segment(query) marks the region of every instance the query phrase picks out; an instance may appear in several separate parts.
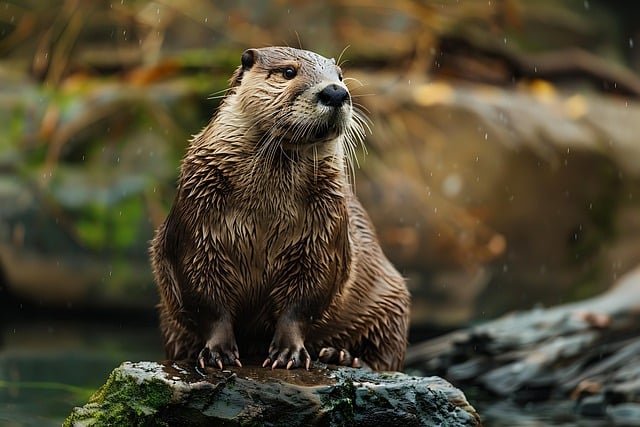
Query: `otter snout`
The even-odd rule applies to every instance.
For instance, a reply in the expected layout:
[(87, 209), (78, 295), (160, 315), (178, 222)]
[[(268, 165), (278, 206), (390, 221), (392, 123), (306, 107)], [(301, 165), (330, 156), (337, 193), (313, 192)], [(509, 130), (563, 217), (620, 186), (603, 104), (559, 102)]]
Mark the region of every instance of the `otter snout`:
[(339, 85), (334, 83), (328, 85), (322, 90), (317, 94), (319, 102), (326, 106), (335, 107), (339, 107), (349, 100), (350, 96), (348, 91), (343, 87)]

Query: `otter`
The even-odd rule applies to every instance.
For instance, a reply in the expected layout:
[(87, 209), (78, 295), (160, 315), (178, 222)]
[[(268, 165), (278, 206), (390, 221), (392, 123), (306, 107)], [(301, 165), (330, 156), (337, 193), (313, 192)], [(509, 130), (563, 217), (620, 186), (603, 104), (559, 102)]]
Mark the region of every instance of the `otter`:
[(206, 127), (193, 138), (182, 161), (175, 200), (165, 221), (158, 227), (150, 248), (152, 268), (160, 296), (159, 310), (160, 326), (168, 359), (192, 359), (202, 366), (241, 365), (239, 349), (245, 354), (266, 355), (263, 367), (288, 368), (309, 367), (312, 358), (328, 363), (368, 367), (374, 370), (401, 370), (407, 343), (410, 297), (404, 280), (381, 250), (370, 219), (353, 193), (349, 167), (355, 142), (362, 142), (366, 121), (355, 108), (337, 62), (309, 51), (286, 47), (271, 47), (245, 50), (217, 112)]

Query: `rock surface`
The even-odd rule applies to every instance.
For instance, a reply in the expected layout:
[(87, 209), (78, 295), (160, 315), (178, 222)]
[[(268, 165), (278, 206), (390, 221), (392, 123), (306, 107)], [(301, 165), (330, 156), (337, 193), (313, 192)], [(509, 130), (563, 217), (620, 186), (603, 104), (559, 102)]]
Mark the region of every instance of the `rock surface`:
[(290, 371), (248, 367), (220, 371), (210, 368), (203, 372), (181, 362), (126, 362), (113, 371), (105, 385), (96, 392), (85, 406), (74, 409), (65, 422), (64, 426), (105, 425), (237, 425), (344, 425), (375, 426), (394, 425), (413, 426), (424, 425), (477, 426), (481, 424), (478, 414), (467, 401), (463, 393), (439, 377), (413, 377), (400, 373), (375, 373), (349, 368), (332, 369), (316, 364), (309, 371), (299, 370)]
[[(543, 402), (547, 407), (551, 401), (554, 414), (545, 421), (553, 424), (561, 419), (582, 422), (602, 419), (612, 426), (640, 426), (640, 265), (614, 283), (611, 289), (601, 295), (575, 303), (514, 313), (492, 321), (448, 334), (413, 346), (407, 353), (405, 368), (420, 375), (440, 375), (458, 385), (480, 388), (517, 404), (529, 406)], [(486, 422), (495, 425), (494, 418), (505, 420), (505, 411), (504, 400), (483, 413)], [(548, 416), (550, 407), (541, 412)]]

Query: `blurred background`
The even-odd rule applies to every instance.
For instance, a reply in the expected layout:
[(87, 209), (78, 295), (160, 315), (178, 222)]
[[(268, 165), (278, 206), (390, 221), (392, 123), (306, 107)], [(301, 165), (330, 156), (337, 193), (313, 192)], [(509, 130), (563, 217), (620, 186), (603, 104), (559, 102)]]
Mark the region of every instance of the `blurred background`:
[(0, 0), (0, 425), (58, 425), (74, 405), (82, 404), (122, 360), (163, 359), (154, 306), (158, 300), (148, 264), (147, 244), (172, 203), (179, 163), (190, 138), (208, 122), (244, 49), (278, 44), (300, 47), (340, 60), (355, 100), (373, 121), (365, 153), (358, 151), (355, 191), (371, 215), (386, 253), (407, 278), (413, 296), (411, 341), (416, 342), (452, 329), (491, 319), (510, 310), (557, 304), (596, 295), (640, 261), (640, 2), (617, 0), (432, 0), (232, 1), (174, 0), (142, 1)]

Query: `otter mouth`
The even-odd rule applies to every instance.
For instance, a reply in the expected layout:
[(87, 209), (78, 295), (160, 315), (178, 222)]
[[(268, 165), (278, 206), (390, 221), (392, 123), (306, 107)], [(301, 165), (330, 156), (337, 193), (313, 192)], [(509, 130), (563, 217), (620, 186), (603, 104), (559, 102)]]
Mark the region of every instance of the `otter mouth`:
[(341, 132), (339, 126), (334, 123), (328, 123), (330, 124), (323, 125), (316, 128), (313, 134), (313, 139), (317, 141), (324, 140), (332, 139), (338, 136)]

